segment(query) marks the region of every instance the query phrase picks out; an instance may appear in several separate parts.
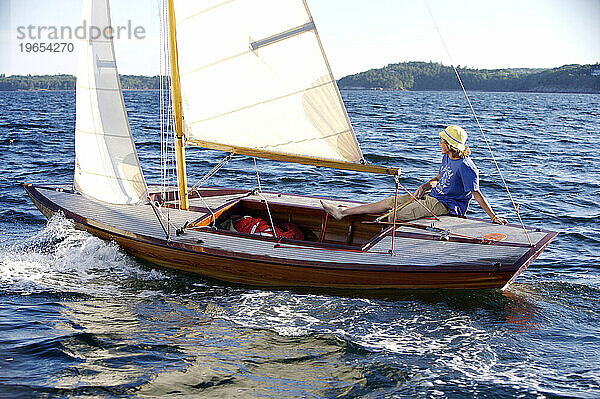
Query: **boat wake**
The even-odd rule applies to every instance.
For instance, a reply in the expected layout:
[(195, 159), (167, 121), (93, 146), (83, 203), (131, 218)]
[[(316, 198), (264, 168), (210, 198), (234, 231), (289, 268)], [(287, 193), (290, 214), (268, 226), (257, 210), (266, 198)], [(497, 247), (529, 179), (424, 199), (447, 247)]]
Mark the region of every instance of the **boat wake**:
[[(168, 279), (167, 275), (157, 270), (145, 268), (127, 255), (114, 243), (107, 242), (74, 228), (73, 223), (60, 215), (56, 215), (48, 223), (44, 229), (24, 241), (0, 246), (0, 291), (7, 293), (32, 294), (37, 293), (75, 293), (99, 296), (121, 294), (126, 295), (139, 282)], [(139, 296), (138, 290), (134, 293)]]
[[(362, 357), (376, 358), (387, 364), (391, 362), (407, 373), (398, 383), (414, 385), (415, 389), (430, 392), (446, 392), (446, 386), (462, 386), (475, 392), (485, 386), (498, 388), (513, 393), (526, 391), (532, 394), (549, 393), (560, 395), (564, 393), (548, 387), (562, 386), (580, 389), (585, 387), (584, 381), (566, 381), (564, 376), (545, 362), (544, 352), (553, 349), (540, 347), (535, 361), (522, 354), (523, 349), (515, 345), (514, 335), (541, 335), (548, 322), (543, 309), (517, 293), (453, 294), (428, 298), (424, 297), (393, 301), (311, 295), (299, 295), (287, 292), (255, 292), (243, 295), (241, 305), (226, 316), (233, 322), (248, 328), (271, 330), (282, 336), (301, 336), (314, 338), (316, 348), (324, 337), (334, 337), (346, 351), (363, 351)], [(586, 383), (598, 383), (600, 375), (589, 375)], [(374, 370), (362, 370), (366, 375)], [(469, 298), (476, 304), (468, 305)]]

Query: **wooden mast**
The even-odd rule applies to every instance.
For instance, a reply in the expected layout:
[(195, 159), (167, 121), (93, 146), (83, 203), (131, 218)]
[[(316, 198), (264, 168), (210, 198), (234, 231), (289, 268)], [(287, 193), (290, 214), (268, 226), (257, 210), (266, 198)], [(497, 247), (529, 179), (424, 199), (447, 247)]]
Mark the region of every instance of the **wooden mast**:
[(180, 207), (184, 210), (189, 210), (187, 179), (185, 159), (185, 148), (183, 142), (183, 117), (180, 78), (178, 60), (178, 53), (176, 35), (176, 20), (173, 0), (168, 0), (169, 25), (170, 47), (171, 73), (171, 83), (173, 103), (173, 108), (176, 136), (175, 140), (176, 150), (176, 160), (180, 202)]

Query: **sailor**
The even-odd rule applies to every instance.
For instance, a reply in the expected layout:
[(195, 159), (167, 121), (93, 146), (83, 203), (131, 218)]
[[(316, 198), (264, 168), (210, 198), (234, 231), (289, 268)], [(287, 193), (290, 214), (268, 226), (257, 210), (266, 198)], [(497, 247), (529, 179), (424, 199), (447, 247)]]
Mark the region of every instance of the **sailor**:
[(397, 197), (390, 197), (380, 201), (348, 208), (340, 208), (321, 201), (323, 209), (335, 218), (339, 220), (346, 216), (359, 214), (388, 212), (388, 221), (392, 222), (394, 213), (393, 208), (396, 203), (396, 219), (404, 221), (414, 220), (434, 214), (438, 216), (448, 214), (462, 216), (466, 214), (470, 200), (474, 198), (494, 223), (503, 225), (508, 223), (505, 219), (495, 214), (487, 200), (480, 191), (479, 180), (479, 171), (470, 157), (471, 152), (470, 148), (466, 146), (467, 134), (465, 130), (458, 126), (450, 125), (440, 132), (440, 145), (443, 156), (438, 175), (420, 186), (412, 196), (408, 194)]

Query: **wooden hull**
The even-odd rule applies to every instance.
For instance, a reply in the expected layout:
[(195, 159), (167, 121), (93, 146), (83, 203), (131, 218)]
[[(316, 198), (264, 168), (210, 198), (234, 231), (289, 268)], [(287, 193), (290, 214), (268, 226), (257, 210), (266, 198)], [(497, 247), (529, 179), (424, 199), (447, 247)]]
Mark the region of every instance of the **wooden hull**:
[[(128, 253), (140, 259), (165, 267), (194, 273), (222, 281), (257, 286), (280, 287), (312, 287), (350, 289), (422, 289), (455, 288), (483, 289), (507, 287), (543, 250), (557, 233), (547, 232), (533, 248), (528, 248), (518, 260), (512, 264), (481, 265), (473, 264), (460, 265), (455, 263), (449, 265), (423, 266), (396, 264), (383, 265), (371, 264), (365, 257), (365, 263), (311, 260), (304, 257), (293, 259), (275, 256), (275, 252), (282, 250), (276, 246), (287, 244), (280, 241), (271, 246), (278, 249), (272, 254), (259, 255), (237, 251), (233, 248), (216, 248), (205, 244), (203, 240), (174, 242), (161, 237), (129, 232), (94, 220), (60, 206), (43, 194), (44, 190), (31, 186), (25, 186), (26, 190), (33, 202), (48, 219), (58, 211), (74, 221), (76, 227), (102, 239), (116, 242)], [(340, 251), (340, 258), (349, 251), (314, 244), (309, 248), (294, 242), (293, 250), (304, 250), (318, 258), (322, 252)], [(219, 232), (203, 231), (204, 237), (211, 237)], [(353, 251), (352, 256), (361, 256), (360, 251)], [(265, 239), (259, 239), (256, 244), (264, 245)], [(395, 260), (393, 256), (388, 255), (385, 259)], [(220, 238), (229, 238), (221, 233)]]

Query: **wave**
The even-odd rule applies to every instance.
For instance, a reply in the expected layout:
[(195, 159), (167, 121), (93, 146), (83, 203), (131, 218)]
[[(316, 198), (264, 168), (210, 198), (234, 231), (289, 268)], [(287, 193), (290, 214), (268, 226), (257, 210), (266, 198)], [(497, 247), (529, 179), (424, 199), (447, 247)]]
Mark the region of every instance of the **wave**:
[(98, 296), (129, 295), (128, 281), (148, 281), (169, 279), (168, 275), (158, 270), (145, 268), (127, 255), (114, 243), (101, 240), (85, 232), (76, 230), (71, 222), (58, 215), (51, 219), (43, 230), (19, 243), (0, 246), (0, 292), (9, 293), (31, 294), (46, 292), (50, 293), (73, 292)]
[[(221, 317), (246, 328), (275, 331), (281, 337), (310, 338), (315, 340), (314, 346), (327, 336), (336, 341), (349, 358), (382, 357), (398, 362), (405, 360), (403, 371), (417, 390), (437, 390), (442, 392), (453, 387), (487, 387), (492, 392), (507, 392), (508, 396), (525, 393), (533, 394), (557, 391), (547, 388), (546, 380), (559, 381), (567, 393), (600, 382), (600, 373), (592, 373), (579, 381), (566, 381), (560, 368), (550, 367), (544, 354), (551, 342), (529, 350), (524, 355), (516, 344), (513, 335), (543, 335), (544, 327), (554, 322), (553, 316), (546, 313), (544, 298), (530, 298), (527, 288), (520, 291), (477, 293), (434, 293), (432, 298), (424, 294), (409, 294), (402, 300), (387, 301), (365, 298), (349, 298), (310, 294), (300, 295), (287, 292), (272, 292), (256, 291), (243, 294), (238, 304)], [(394, 373), (392, 381), (406, 383), (406, 377)], [(574, 311), (587, 313), (587, 308)]]
[(13, 122), (9, 123), (6, 123), (0, 124), (0, 128), (11, 129), (11, 130), (18, 129), (47, 129), (48, 127), (47, 125), (30, 123), (18, 123)]
[[(589, 232), (572, 232), (568, 231), (566, 232), (561, 232), (560, 239), (568, 239), (580, 245), (585, 244), (583, 243), (592, 245), (597, 248), (600, 243), (600, 239), (599, 238), (598, 233)], [(598, 237), (592, 237), (593, 233)]]

